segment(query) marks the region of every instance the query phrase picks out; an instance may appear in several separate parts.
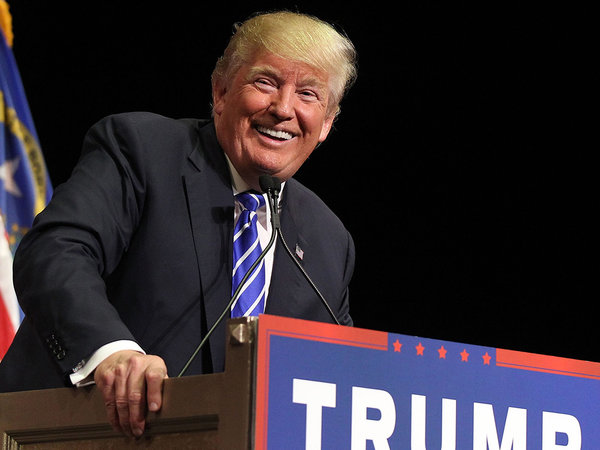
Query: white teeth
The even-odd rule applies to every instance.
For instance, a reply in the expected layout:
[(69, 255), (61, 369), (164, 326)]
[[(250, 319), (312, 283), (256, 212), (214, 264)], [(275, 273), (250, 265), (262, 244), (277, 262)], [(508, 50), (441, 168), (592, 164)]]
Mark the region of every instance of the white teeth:
[(284, 131), (280, 131), (271, 129), (261, 126), (257, 126), (257, 130), (262, 133), (278, 139), (287, 140), (292, 139), (293, 135), (291, 133)]

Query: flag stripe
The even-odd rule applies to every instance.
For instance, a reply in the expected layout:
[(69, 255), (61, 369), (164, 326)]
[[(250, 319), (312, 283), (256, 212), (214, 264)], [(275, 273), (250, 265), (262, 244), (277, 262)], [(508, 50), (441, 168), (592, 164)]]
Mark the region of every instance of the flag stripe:
[(1, 220), (0, 241), (0, 360), (13, 338), (22, 316), (12, 282), (12, 262), (14, 253), (22, 237), (32, 225), (34, 217), (45, 207), (52, 195), (52, 188), (15, 59), (11, 49), (12, 39), (11, 18), (8, 5), (5, 0), (0, 0), (0, 24), (2, 29), (0, 35), (0, 216)]

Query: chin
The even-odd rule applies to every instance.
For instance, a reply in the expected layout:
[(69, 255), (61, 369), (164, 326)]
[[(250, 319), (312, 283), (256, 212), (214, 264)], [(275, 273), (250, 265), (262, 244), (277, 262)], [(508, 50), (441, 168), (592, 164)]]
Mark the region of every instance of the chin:
[(264, 160), (259, 162), (259, 163), (255, 165), (255, 173), (262, 175), (266, 175), (275, 176), (281, 178), (286, 172), (278, 161), (267, 160), (267, 161)]

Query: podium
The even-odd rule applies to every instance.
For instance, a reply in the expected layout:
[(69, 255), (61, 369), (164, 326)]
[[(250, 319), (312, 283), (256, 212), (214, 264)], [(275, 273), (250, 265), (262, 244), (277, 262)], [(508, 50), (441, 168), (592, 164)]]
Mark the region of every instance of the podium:
[(226, 371), (221, 373), (165, 379), (163, 394), (163, 405), (160, 412), (148, 414), (146, 430), (144, 436), (136, 440), (124, 437), (113, 431), (108, 423), (101, 394), (95, 386), (79, 388), (63, 388), (0, 394), (0, 430), (3, 435), (3, 449), (71, 449), (75, 450), (137, 448), (176, 449), (250, 449), (251, 428), (257, 320), (250, 318), (230, 319), (227, 328)]
[(226, 365), (224, 373), (165, 379), (163, 407), (159, 413), (149, 413), (145, 435), (136, 440), (118, 435), (108, 425), (100, 393), (93, 387), (56, 389), (0, 394), (0, 426), (4, 449), (101, 449), (126, 448), (229, 449), (382, 448), (424, 450), (428, 448), (456, 449), (527, 448), (549, 450), (596, 448), (600, 439), (600, 364), (548, 356), (265, 315), (259, 318), (231, 319), (227, 325)]

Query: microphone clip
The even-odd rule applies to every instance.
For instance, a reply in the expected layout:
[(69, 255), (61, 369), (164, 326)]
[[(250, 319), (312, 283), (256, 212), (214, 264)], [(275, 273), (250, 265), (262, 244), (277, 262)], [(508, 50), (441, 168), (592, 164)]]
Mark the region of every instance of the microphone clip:
[(272, 225), (275, 230), (280, 230), (280, 222), (278, 201), (281, 188), (281, 181), (277, 177), (273, 177), (268, 175), (261, 175), (259, 178), (259, 183), (262, 190), (267, 193), (267, 197), (270, 204), (271, 216)]

